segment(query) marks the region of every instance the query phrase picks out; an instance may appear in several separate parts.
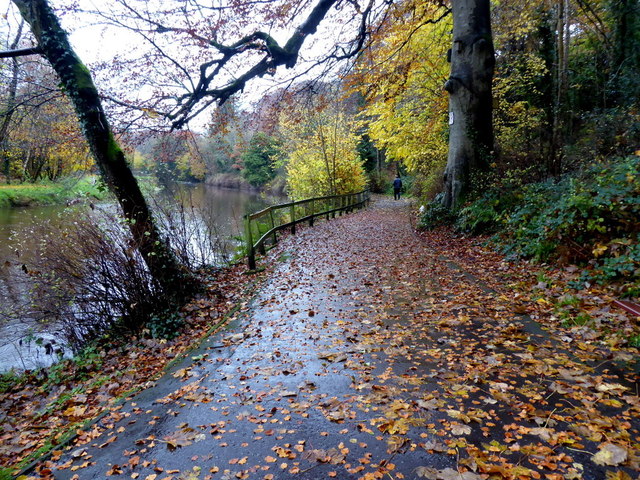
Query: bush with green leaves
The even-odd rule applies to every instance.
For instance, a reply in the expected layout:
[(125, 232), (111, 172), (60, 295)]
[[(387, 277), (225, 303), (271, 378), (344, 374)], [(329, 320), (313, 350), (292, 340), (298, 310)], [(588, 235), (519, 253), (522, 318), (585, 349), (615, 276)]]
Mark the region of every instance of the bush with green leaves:
[(556, 182), (551, 181), (528, 185), (523, 191), (522, 201), (515, 207), (502, 213), (500, 217), (504, 227), (496, 236), (504, 252), (541, 260), (557, 257), (579, 263), (589, 264), (593, 267), (591, 275), (593, 280), (604, 282), (617, 279), (637, 281), (640, 273), (640, 249), (638, 245), (640, 223), (640, 157), (633, 156), (591, 166), (579, 175), (565, 177)]
[(421, 214), (419, 222), (419, 228), (430, 230), (440, 226), (453, 223), (456, 214), (443, 205), (441, 199), (441, 194), (438, 194), (433, 201), (426, 205), (424, 209), (421, 208)]
[[(640, 271), (640, 156), (630, 156), (592, 165), (577, 174), (521, 186), (506, 182), (487, 191), (455, 213), (455, 226), (460, 231), (473, 234), (494, 233), (492, 239), (504, 254), (543, 261), (558, 259), (579, 263), (590, 267), (583, 280), (603, 282), (622, 281), (631, 288), (639, 283)], [(452, 215), (435, 200), (423, 214), (422, 224), (426, 229), (444, 223), (451, 223)]]
[(165, 339), (169, 340), (178, 336), (184, 326), (184, 320), (178, 312), (171, 312), (167, 311), (167, 312), (152, 316), (147, 325), (147, 327), (152, 337), (158, 339)]
[(505, 218), (507, 241), (518, 253), (542, 260), (562, 250), (570, 260), (587, 261), (595, 257), (610, 258), (631, 253), (629, 249), (621, 248), (623, 243), (633, 240), (640, 229), (638, 219), (640, 215), (640, 157), (633, 156), (606, 164), (593, 165), (579, 176), (562, 178), (559, 182), (529, 185), (525, 190), (522, 203)]
[(518, 191), (512, 188), (506, 188), (501, 191), (493, 189), (487, 192), (471, 203), (464, 207), (457, 213), (455, 223), (456, 229), (462, 232), (475, 234), (495, 232), (504, 226), (504, 217), (505, 213), (510, 211), (522, 200), (522, 194)]

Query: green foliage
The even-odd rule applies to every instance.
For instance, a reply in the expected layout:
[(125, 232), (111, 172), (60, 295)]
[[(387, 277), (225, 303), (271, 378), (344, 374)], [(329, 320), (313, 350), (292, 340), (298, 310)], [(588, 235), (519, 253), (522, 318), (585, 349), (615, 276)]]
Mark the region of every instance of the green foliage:
[(243, 177), (253, 186), (262, 186), (274, 178), (275, 174), (274, 161), (280, 153), (280, 144), (277, 139), (262, 132), (257, 132), (251, 140), (247, 151), (242, 155), (242, 159), (244, 166), (242, 173)]
[(170, 340), (178, 336), (184, 325), (184, 319), (180, 316), (178, 312), (164, 312), (164, 313), (152, 316), (147, 325), (148, 330), (153, 338)]
[[(504, 253), (543, 261), (556, 258), (592, 266), (584, 276), (584, 280), (607, 282), (614, 280), (637, 282), (640, 274), (640, 157), (632, 156), (605, 163), (596, 163), (580, 174), (514, 188), (513, 183), (490, 189), (474, 201), (465, 206), (457, 215), (456, 226), (461, 231), (472, 233), (495, 233), (493, 239)], [(434, 222), (431, 217), (439, 211), (426, 211), (423, 223), (427, 225)]]
[(89, 198), (93, 198), (100, 199), (105, 197), (105, 192), (100, 190), (100, 183), (96, 181), (95, 176), (88, 176), (79, 180), (74, 178), (69, 177), (60, 182), (47, 182), (29, 183), (14, 185), (0, 185), (0, 208), (15, 206), (25, 206), (48, 205), (63, 204), (76, 199)]
[(12, 389), (18, 384), (19, 384), (22, 378), (20, 375), (13, 370), (8, 371), (0, 374), (0, 393), (4, 394), (8, 392)]
[[(610, 242), (610, 246), (617, 250), (613, 252), (613, 256), (605, 256), (600, 263), (599, 268), (592, 273), (590, 277), (597, 282), (602, 283), (619, 278), (625, 278), (632, 279), (635, 277), (637, 282), (640, 275), (640, 234), (636, 238), (631, 240), (627, 239), (616, 239)], [(640, 285), (636, 285), (635, 292), (639, 292)], [(619, 245), (624, 247), (618, 250)]]
[(456, 212), (453, 211), (444, 206), (441, 201), (440, 196), (436, 196), (434, 200), (425, 206), (424, 210), (421, 209), (420, 223), (418, 227), (428, 230), (434, 229), (439, 226), (447, 225), (453, 223), (456, 217)]
[(14, 471), (10, 469), (0, 468), (0, 480), (10, 480), (14, 478), (13, 472)]
[(387, 193), (387, 194), (391, 192), (391, 183), (389, 180), (389, 175), (385, 172), (372, 171), (372, 172), (368, 174), (368, 184), (369, 188), (372, 193)]
[(76, 355), (72, 358), (62, 360), (43, 370), (44, 375), (46, 379), (42, 385), (41, 390), (46, 391), (58, 385), (73, 381), (81, 382), (90, 378), (93, 373), (100, 370), (104, 362), (105, 353), (94, 344), (85, 347)]
[(370, 174), (381, 174), (377, 169), (380, 165), (380, 158), (382, 154), (375, 146), (369, 135), (365, 133), (360, 138), (357, 147), (358, 155), (362, 161), (365, 171)]
[(496, 190), (490, 190), (472, 203), (461, 209), (457, 216), (455, 224), (457, 229), (463, 232), (476, 234), (497, 231), (500, 226), (500, 218), (517, 200), (517, 194), (513, 191), (506, 191), (502, 194)]

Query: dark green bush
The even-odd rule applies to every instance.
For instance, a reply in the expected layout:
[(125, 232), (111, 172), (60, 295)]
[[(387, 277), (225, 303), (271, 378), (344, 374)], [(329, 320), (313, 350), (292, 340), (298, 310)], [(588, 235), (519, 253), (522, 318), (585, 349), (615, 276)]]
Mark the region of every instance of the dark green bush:
[(161, 314), (152, 316), (150, 320), (147, 324), (150, 333), (153, 338), (170, 340), (178, 336), (180, 333), (184, 325), (184, 319), (176, 312), (168, 312)]
[(506, 179), (500, 186), (491, 188), (456, 213), (449, 212), (437, 200), (429, 204), (420, 221), (425, 229), (455, 221), (456, 229), (466, 233), (494, 233), (492, 240), (504, 254), (544, 261), (558, 259), (588, 266), (582, 281), (607, 282), (617, 280), (625, 281), (629, 289), (637, 288), (640, 270), (640, 156), (631, 156), (593, 165), (578, 174), (526, 185), (518, 184)]
[(451, 211), (442, 204), (440, 195), (437, 195), (435, 199), (425, 206), (424, 210), (421, 209), (419, 228), (430, 230), (439, 226), (451, 224), (455, 220), (456, 216), (455, 212)]

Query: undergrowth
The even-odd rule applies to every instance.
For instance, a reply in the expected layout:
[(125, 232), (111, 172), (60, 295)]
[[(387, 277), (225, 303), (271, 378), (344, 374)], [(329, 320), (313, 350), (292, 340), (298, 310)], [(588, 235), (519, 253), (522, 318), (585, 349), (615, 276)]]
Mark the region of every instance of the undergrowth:
[(506, 256), (528, 258), (541, 262), (575, 263), (584, 269), (576, 288), (588, 282), (606, 283), (621, 282), (625, 296), (639, 296), (640, 286), (640, 156), (630, 156), (592, 165), (579, 173), (541, 182), (523, 185), (517, 182), (505, 182), (488, 190), (455, 212), (448, 212), (441, 207), (437, 199), (423, 212), (422, 227), (432, 228), (442, 223), (454, 224), (457, 231), (474, 234), (490, 234), (492, 243)]

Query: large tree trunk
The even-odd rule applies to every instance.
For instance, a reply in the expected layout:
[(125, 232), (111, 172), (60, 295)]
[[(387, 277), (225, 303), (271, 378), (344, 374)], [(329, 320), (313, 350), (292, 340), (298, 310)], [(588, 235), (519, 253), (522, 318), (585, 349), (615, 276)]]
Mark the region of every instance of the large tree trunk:
[(493, 150), (492, 98), (492, 83), (495, 61), (491, 30), (490, 7), (490, 0), (452, 0), (453, 20), (453, 46), (451, 52), (451, 74), (444, 87), (450, 93), (450, 131), (448, 159), (445, 174), (443, 204), (450, 209), (459, 205), (464, 195), (469, 191), (472, 172), (488, 168)]
[(66, 34), (46, 0), (13, 0), (25, 21), (29, 24), (39, 46), (41, 53), (52, 66), (60, 78), (62, 86), (74, 105), (84, 133), (104, 181), (116, 197), (127, 220), (133, 238), (153, 277), (163, 288), (168, 293), (184, 294), (190, 286), (191, 275), (180, 265), (155, 225), (150, 211), (123, 153), (114, 136), (105, 114), (96, 88), (88, 70), (78, 57), (70, 45)]

